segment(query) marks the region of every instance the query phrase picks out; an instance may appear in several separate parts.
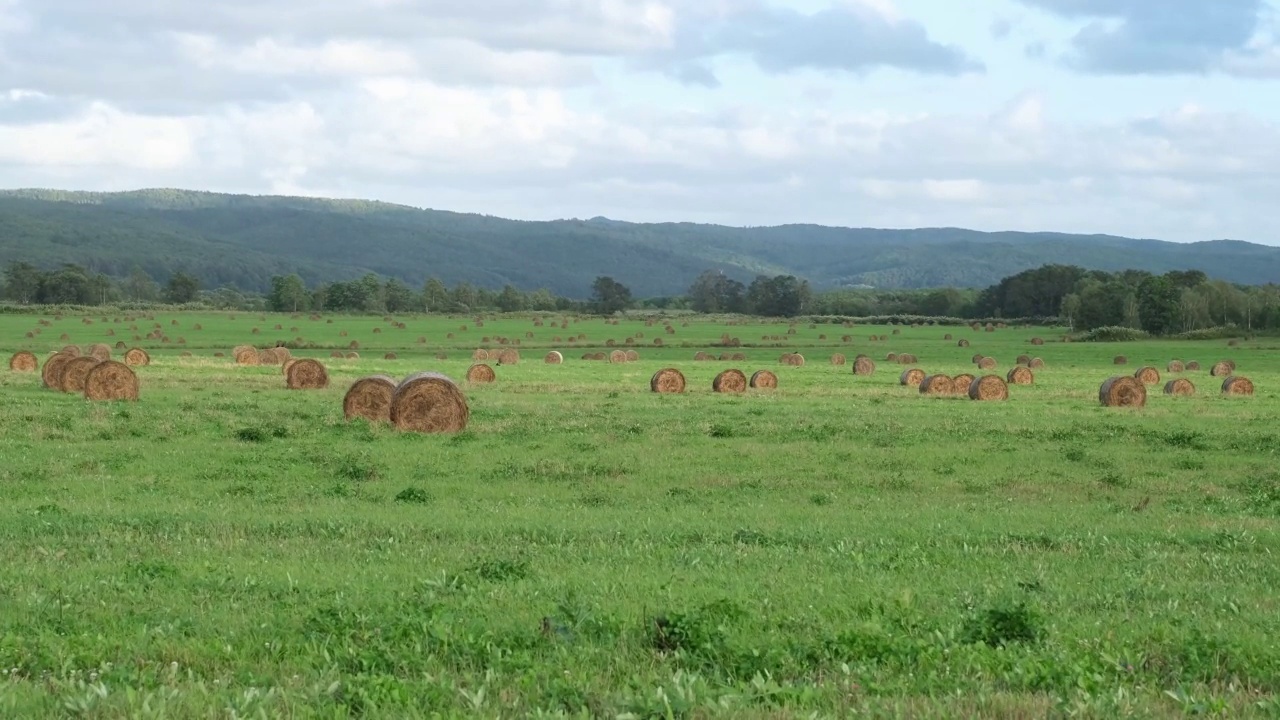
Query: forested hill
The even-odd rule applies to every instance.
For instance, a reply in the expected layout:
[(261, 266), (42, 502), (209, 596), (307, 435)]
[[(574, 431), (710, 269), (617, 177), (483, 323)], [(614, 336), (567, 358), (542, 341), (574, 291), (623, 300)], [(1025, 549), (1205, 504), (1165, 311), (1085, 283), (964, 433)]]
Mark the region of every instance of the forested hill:
[(1069, 263), (1090, 269), (1201, 270), (1211, 277), (1238, 283), (1255, 284), (1280, 281), (1280, 248), (1229, 240), (1184, 244), (1106, 236), (1047, 233), (989, 233), (947, 228), (907, 230), (858, 229), (803, 225), (743, 228), (687, 223), (638, 224), (601, 219), (530, 222), (364, 201), (220, 194), (179, 190), (145, 190), (121, 193), (87, 193), (44, 190), (0, 191), (0, 265), (22, 260), (44, 268), (70, 262), (114, 276), (126, 276), (137, 265), (161, 280), (180, 269), (198, 276), (205, 288), (231, 284), (246, 290), (267, 290), (271, 275), (297, 273), (309, 283), (353, 278), (370, 271), (420, 287), (428, 276), (496, 288), (508, 283), (523, 289), (546, 288), (565, 297), (586, 297), (595, 276), (608, 275), (629, 286), (638, 297), (683, 293), (700, 272), (714, 268), (746, 283), (759, 274), (792, 274), (807, 279), (816, 290), (862, 285), (884, 288), (985, 287), (1019, 271), (1049, 263)]

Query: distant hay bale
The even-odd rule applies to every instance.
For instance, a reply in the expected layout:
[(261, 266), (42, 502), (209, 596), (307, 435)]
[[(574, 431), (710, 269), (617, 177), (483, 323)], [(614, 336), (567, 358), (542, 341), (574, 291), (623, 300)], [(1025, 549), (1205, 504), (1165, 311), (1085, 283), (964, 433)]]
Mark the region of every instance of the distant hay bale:
[(952, 378), (953, 383), (954, 393), (958, 395), (963, 395), (967, 394), (969, 388), (975, 378), (973, 374), (963, 373)]
[(496, 381), (496, 373), (492, 367), (483, 363), (476, 363), (469, 367), (465, 375), (467, 382), (475, 384), (491, 383)]
[(1044, 345), (1044, 340), (1038, 337), (1034, 337), (1030, 341), (1032, 345), (1036, 346), (1040, 346)]
[(485, 349), (477, 349), (473, 352), (471, 357), (473, 361), (485, 361), (489, 359), (489, 351)]
[(375, 375), (356, 380), (344, 395), (343, 404), (344, 418), (349, 421), (359, 417), (374, 422), (390, 422), (391, 399), (396, 389), (397, 383), (393, 378), (385, 375)]
[(885, 361), (890, 362), (897, 362), (899, 357), (897, 353), (893, 352), (889, 352), (885, 357)]
[(686, 380), (684, 376), (677, 368), (665, 368), (658, 371), (652, 376), (650, 384), (652, 392), (667, 394), (673, 394), (684, 393), (686, 386)]
[(278, 365), (282, 363), (278, 355), (274, 352), (274, 348), (270, 348), (266, 349), (258, 350), (258, 365)]
[(1026, 366), (1019, 365), (1010, 369), (1007, 374), (1006, 378), (1007, 384), (1026, 385), (1030, 385), (1034, 383), (1034, 373)]
[(361, 347), (358, 341), (352, 340), (348, 345), (348, 349), (353, 350), (357, 350)]
[(1235, 366), (1233, 362), (1227, 361), (1221, 361), (1214, 364), (1210, 371), (1211, 376), (1218, 377), (1225, 377), (1229, 376), (1234, 372)]
[(1222, 393), (1228, 395), (1253, 395), (1255, 391), (1253, 382), (1246, 377), (1233, 375), (1226, 378), (1222, 384)]
[(124, 341), (116, 341), (118, 342), (114, 345), (114, 349), (119, 350), (124, 350), (128, 347)]
[(505, 348), (498, 353), (497, 362), (501, 365), (515, 365), (519, 363), (520, 357), (519, 353), (517, 350), (510, 348)]
[(917, 368), (912, 368), (903, 371), (900, 376), (900, 384), (904, 386), (918, 387), (926, 377), (926, 373), (922, 370)]
[(950, 341), (953, 339), (953, 335), (949, 333), (948, 333), (944, 335), (944, 341)]
[(971, 400), (980, 401), (1004, 401), (1008, 399), (1008, 389), (1006, 381), (996, 375), (986, 375), (973, 379), (970, 383), (968, 389), (968, 395)]
[(84, 392), (84, 382), (90, 370), (99, 363), (104, 362), (95, 357), (86, 355), (74, 358), (62, 365), (59, 375), (57, 388), (64, 392), (79, 394)]
[(88, 371), (83, 381), (83, 393), (86, 399), (93, 401), (136, 401), (139, 396), (139, 382), (134, 370), (125, 363), (109, 360), (96, 362)]
[(1113, 357), (1113, 365), (1124, 365), (1128, 363), (1127, 357), (1122, 355)]
[(1045, 363), (1042, 359), (1037, 357), (1033, 357), (1026, 367), (1028, 367), (1033, 370), (1043, 369), (1045, 367)]
[(739, 393), (743, 392), (747, 389), (748, 380), (744, 373), (737, 369), (728, 369), (717, 374), (713, 380), (712, 387), (713, 391), (719, 393)]
[(596, 352), (592, 354), (592, 359), (596, 361), (603, 361), (607, 360), (607, 355), (603, 352)]
[(1167, 381), (1164, 386), (1164, 392), (1166, 395), (1181, 396), (1191, 396), (1195, 394), (1196, 389), (1194, 385), (1190, 380), (1183, 378), (1178, 378)]
[(289, 349), (281, 345), (277, 345), (274, 349), (278, 362), (283, 363), (290, 359), (292, 357), (291, 352)]
[(1185, 371), (1186, 367), (1182, 361), (1174, 360), (1167, 363), (1167, 372), (1172, 373), (1181, 373)]
[(627, 357), (625, 351), (619, 350), (614, 350), (609, 353), (608, 359), (610, 363), (627, 363)]
[(335, 350), (331, 351), (329, 357), (332, 359), (343, 359), (344, 355), (341, 351)]
[(891, 334), (894, 335), (899, 335), (901, 334), (901, 330), (899, 329), (894, 329)]
[(544, 364), (554, 364), (558, 365), (563, 363), (563, 355), (557, 351), (549, 351), (544, 358)]
[(1196, 361), (1193, 361), (1186, 363), (1186, 371), (1197, 371), (1201, 369), (1200, 363)]
[(1101, 405), (1109, 407), (1141, 407), (1145, 406), (1147, 398), (1146, 386), (1133, 376), (1114, 376), (1103, 382), (1099, 391), (1099, 398)]
[(142, 348), (134, 347), (125, 352), (124, 357), (124, 361), (127, 365), (134, 366), (145, 366), (150, 364), (150, 358), (148, 353)]
[(1145, 366), (1134, 372), (1134, 377), (1145, 385), (1152, 385), (1159, 384), (1161, 379), (1160, 374), (1155, 367)]
[(635, 362), (639, 360), (639, 355), (638, 351), (634, 350), (625, 351), (627, 362)]
[(322, 389), (328, 387), (329, 381), (327, 370), (323, 364), (316, 360), (307, 358), (295, 360), (290, 366), (286, 374), (286, 385), (288, 389), (298, 389), (303, 390)]
[(246, 366), (256, 366), (260, 364), (260, 357), (258, 351), (254, 348), (243, 348), (234, 352), (234, 357), (236, 364)]
[(846, 359), (845, 355), (838, 353), (832, 355), (830, 361), (833, 366), (842, 366), (846, 364)]
[(965, 348), (970, 346), (969, 340), (964, 339), (958, 340), (957, 346), (961, 348)]
[(1227, 346), (1230, 347), (1236, 347), (1240, 344), (1238, 340), (1233, 339), (1228, 341)]
[(976, 364), (986, 356), (980, 354), (974, 354), (971, 358), (972, 363)]
[(912, 354), (900, 354), (897, 359), (900, 364), (918, 364), (919, 361), (918, 357)]
[(981, 370), (992, 370), (996, 368), (998, 363), (993, 357), (982, 357), (977, 363), (977, 367)]
[(748, 383), (751, 388), (758, 389), (776, 389), (778, 384), (778, 378), (773, 372), (766, 370), (761, 370), (754, 372)]
[(37, 370), (39, 366), (38, 358), (32, 353), (28, 351), (17, 351), (11, 358), (9, 362), (9, 367), (11, 371), (18, 372), (33, 372)]
[(1024, 355), (1019, 355), (1016, 359), (1015, 364), (1020, 365), (1029, 365), (1031, 358), (1029, 355), (1022, 354)]
[(397, 360), (398, 356), (395, 352), (389, 352), (385, 353), (383, 359), (386, 360)]
[(874, 362), (869, 357), (861, 356), (856, 358), (853, 364), (853, 374), (863, 376), (869, 376), (874, 374), (876, 367)]
[(360, 359), (359, 353), (352, 351), (346, 353), (343, 357), (348, 360), (356, 360)]
[(400, 430), (423, 433), (456, 433), (465, 429), (469, 420), (469, 409), (466, 399), (454, 381), (443, 374), (432, 372), (420, 372), (405, 378), (392, 393), (389, 418), (393, 426)]
[(91, 355), (101, 361), (107, 360), (111, 359), (111, 348), (109, 345), (98, 343), (90, 346), (87, 354)]
[(72, 357), (77, 357), (81, 355), (79, 347), (73, 345), (64, 346), (64, 347), (59, 351)]
[(919, 385), (919, 390), (921, 394), (930, 395), (952, 395), (955, 391), (953, 379), (947, 375), (941, 374), (927, 376)]
[(653, 338), (652, 344), (655, 346), (660, 347), (664, 345), (663, 339), (659, 337)]
[(702, 350), (695, 353), (694, 358), (695, 361), (708, 361), (714, 358)]

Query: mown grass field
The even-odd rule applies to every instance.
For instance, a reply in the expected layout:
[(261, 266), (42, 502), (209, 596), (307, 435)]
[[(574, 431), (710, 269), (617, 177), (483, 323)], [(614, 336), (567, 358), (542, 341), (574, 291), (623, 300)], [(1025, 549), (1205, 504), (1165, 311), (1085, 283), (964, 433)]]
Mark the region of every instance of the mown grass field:
[[(132, 342), (128, 324), (63, 318), (28, 340), (39, 316), (0, 316), (3, 352), (122, 340), (151, 351), (138, 403), (98, 404), (43, 388), (38, 375), (0, 371), (0, 717), (809, 717), (1179, 717), (1200, 712), (1250, 718), (1280, 716), (1280, 341), (1063, 344), (1053, 329), (904, 328), (884, 343), (867, 340), (892, 328), (799, 325), (783, 344), (809, 360), (803, 368), (779, 366), (780, 347), (742, 347), (743, 363), (691, 361), (726, 331), (749, 345), (788, 331), (785, 324), (733, 326), (697, 319), (671, 336), (638, 320), (535, 328), (530, 319), (403, 317), (404, 331), (370, 318), (156, 313), (155, 321), (173, 342)], [(520, 365), (497, 367), (497, 383), (466, 388), (471, 426), (454, 437), (410, 435), (342, 418), (341, 396), (356, 377), (434, 369), (461, 379), (483, 335), (522, 338)], [(1011, 387), (1007, 403), (928, 398), (900, 385), (889, 351), (914, 353), (929, 372), (971, 372), (974, 352), (997, 357), (1001, 376), (1023, 352), (1046, 360), (1032, 387)], [(1101, 408), (1097, 388), (1108, 376), (1176, 359), (1200, 361), (1197, 397), (1172, 399), (1153, 387), (1144, 410)], [(286, 391), (279, 367), (238, 367), (212, 353), (298, 337), (317, 347), (292, 352), (325, 360), (333, 382), (323, 391)], [(728, 397), (710, 392), (712, 376), (728, 366), (777, 372), (779, 389)], [(1229, 356), (1258, 387), (1255, 397), (1223, 398), (1207, 367)], [(578, 358), (634, 334), (641, 361), (618, 366)], [(690, 391), (680, 396), (650, 394), (648, 377), (666, 365), (684, 371)], [(879, 369), (869, 378), (826, 362), (832, 352), (872, 355)], [(359, 341), (360, 360), (328, 360), (329, 350)], [(565, 352), (561, 367), (540, 362), (549, 348)]]

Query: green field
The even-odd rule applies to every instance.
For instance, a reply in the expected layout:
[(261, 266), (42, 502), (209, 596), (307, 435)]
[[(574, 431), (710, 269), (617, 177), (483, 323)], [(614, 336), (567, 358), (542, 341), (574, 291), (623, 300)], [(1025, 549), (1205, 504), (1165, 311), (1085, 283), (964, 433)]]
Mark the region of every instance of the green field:
[[(8, 353), (121, 340), (150, 350), (139, 403), (97, 404), (41, 387), (39, 374), (0, 372), (0, 488), (0, 717), (807, 717), (1083, 717), (1280, 716), (1280, 354), (1276, 340), (1061, 344), (1061, 329), (905, 328), (882, 343), (868, 340), (893, 328), (724, 324), (697, 318), (668, 335), (660, 325), (585, 318), (566, 329), (533, 326), (531, 318), (401, 317), (403, 331), (378, 318), (160, 313), (133, 321), (143, 336), (158, 323), (172, 342), (132, 341), (128, 321), (0, 315), (0, 342)], [(462, 378), (484, 336), (522, 339), (520, 364), (498, 367), (494, 385), (464, 386), (472, 414), (467, 432), (451, 436), (412, 435), (342, 419), (341, 396), (356, 377), (431, 369)], [(1033, 386), (1012, 387), (1005, 404), (923, 396), (897, 382), (902, 366), (883, 361), (889, 351), (915, 354), (928, 372), (973, 372), (973, 353), (997, 357), (1002, 375), (1022, 352), (1045, 359)], [(1154, 385), (1145, 409), (1101, 408), (1096, 392), (1107, 376), (1177, 359), (1200, 361), (1195, 398), (1168, 398)], [(294, 356), (324, 358), (333, 381), (326, 391), (287, 391), (280, 367), (239, 367), (213, 353), (302, 337)], [(710, 392), (713, 375), (729, 367), (777, 372), (780, 388), (730, 397)], [(1258, 387), (1255, 397), (1222, 397), (1207, 367), (1229, 356)], [(639, 362), (615, 365), (578, 358), (636, 334)], [(741, 339), (745, 362), (692, 361), (724, 332)], [(690, 389), (680, 396), (649, 393), (649, 376), (667, 365), (683, 370)], [(867, 378), (827, 362), (832, 353), (872, 355), (879, 369)], [(782, 347), (805, 354), (805, 367), (780, 366)], [(356, 340), (361, 359), (328, 359)], [(540, 362), (549, 349), (564, 351), (563, 366)]]

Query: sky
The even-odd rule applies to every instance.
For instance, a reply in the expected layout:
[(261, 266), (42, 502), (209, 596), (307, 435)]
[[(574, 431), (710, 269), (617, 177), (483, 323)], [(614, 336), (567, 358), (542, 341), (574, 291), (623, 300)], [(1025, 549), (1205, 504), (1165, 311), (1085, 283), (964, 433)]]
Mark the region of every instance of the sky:
[(807, 223), (862, 227), (932, 227), (1101, 233), (1186, 241), (1228, 238), (1280, 245), (1280, 79), (1280, 8), (1265, 0), (221, 0), (0, 0), (0, 186), (100, 190), (173, 187), (242, 193), (352, 197), (524, 219), (606, 216), (629, 221), (686, 221), (744, 225)]

